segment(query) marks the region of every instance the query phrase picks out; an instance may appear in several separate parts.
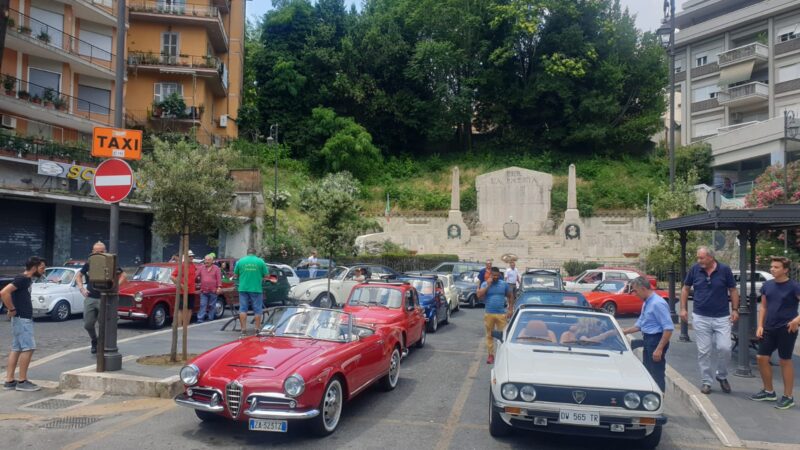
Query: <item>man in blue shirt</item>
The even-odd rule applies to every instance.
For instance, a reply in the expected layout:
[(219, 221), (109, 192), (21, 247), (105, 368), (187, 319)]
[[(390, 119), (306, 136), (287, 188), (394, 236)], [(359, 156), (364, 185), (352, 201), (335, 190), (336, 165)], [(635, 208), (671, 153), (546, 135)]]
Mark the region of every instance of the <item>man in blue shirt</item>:
[[(759, 346), (757, 360), (764, 387), (761, 391), (751, 396), (752, 401), (777, 401), (775, 409), (788, 409), (794, 406), (793, 393), (794, 370), (792, 363), (792, 356), (800, 325), (800, 316), (797, 309), (800, 304), (800, 283), (789, 278), (791, 261), (784, 257), (772, 257), (770, 271), (775, 279), (765, 282), (761, 291), (762, 297), (758, 317), (757, 337), (761, 339)], [(772, 368), (769, 361), (772, 354), (777, 348), (784, 386), (784, 395), (778, 399), (773, 388)]]
[(485, 309), (484, 320), (488, 353), (487, 364), (493, 364), (495, 351), (494, 346), (494, 339), (491, 332), (496, 329), (502, 331), (506, 326), (506, 320), (514, 309), (514, 305), (513, 288), (500, 278), (500, 270), (496, 267), (491, 267), (491, 276), (488, 280), (481, 283), (480, 287), (477, 291), (477, 296), (485, 305)]
[[(698, 360), (701, 376), (701, 393), (711, 394), (711, 385), (715, 377), (724, 393), (731, 393), (731, 387), (727, 378), (727, 369), (731, 356), (731, 324), (738, 320), (739, 296), (731, 268), (715, 260), (713, 251), (705, 246), (697, 249), (697, 262), (688, 272), (682, 288), (680, 301), (681, 307), (680, 316), (683, 321), (688, 322), (688, 297), (690, 289), (694, 289), (692, 321), (698, 353)], [(716, 374), (712, 367), (712, 347), (716, 347)]]
[(631, 281), (631, 287), (636, 296), (643, 300), (644, 304), (639, 318), (634, 326), (623, 330), (624, 334), (629, 334), (641, 331), (644, 340), (643, 355), (643, 364), (663, 392), (665, 392), (665, 379), (666, 355), (674, 328), (666, 301), (652, 290), (649, 280), (643, 277), (638, 277)]

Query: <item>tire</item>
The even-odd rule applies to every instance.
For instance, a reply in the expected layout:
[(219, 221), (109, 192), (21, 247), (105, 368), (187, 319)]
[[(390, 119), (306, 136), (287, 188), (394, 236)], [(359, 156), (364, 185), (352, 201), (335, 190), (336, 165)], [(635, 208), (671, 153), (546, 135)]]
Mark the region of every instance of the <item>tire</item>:
[(434, 312), (434, 315), (427, 325), (428, 327), (428, 331), (432, 333), (436, 333), (438, 329), (438, 312)]
[(493, 405), (493, 395), (490, 387), (490, 400), (489, 407), (490, 409), (489, 426), (490, 435), (494, 437), (501, 437), (508, 436), (512, 430), (511, 426), (504, 422), (501, 417), (499, 413), (494, 410)]
[(381, 388), (385, 391), (391, 391), (397, 386), (399, 379), (401, 359), (402, 359), (399, 347), (395, 347), (390, 357), (389, 364), (389, 372), (380, 381)]
[(662, 431), (662, 426), (656, 425), (652, 433), (641, 440), (640, 443), (642, 448), (652, 449), (656, 448), (659, 444), (661, 439)]
[(449, 324), (451, 313), (449, 306), (449, 304), (446, 309), (445, 315), (445, 319), (443, 320), (443, 324)]
[(344, 400), (344, 390), (341, 382), (339, 378), (334, 378), (330, 380), (326, 386), (319, 406), (320, 414), (313, 418), (310, 423), (312, 432), (316, 435), (321, 437), (329, 435), (335, 431), (341, 418)]
[(336, 304), (335, 297), (328, 293), (329, 292), (325, 292), (318, 295), (312, 304), (314, 306), (325, 308), (333, 308)]
[(602, 309), (607, 313), (613, 316), (616, 316), (617, 309), (617, 305), (614, 302), (611, 301), (607, 302), (602, 305)]
[(167, 319), (167, 314), (165, 306), (162, 304), (157, 304), (153, 309), (148, 319), (148, 326), (152, 329), (158, 329), (162, 328), (166, 325)]
[(426, 342), (426, 338), (427, 334), (426, 326), (423, 326), (421, 330), (421, 334), (420, 339), (416, 342), (415, 347), (418, 348), (423, 348)]
[(217, 414), (205, 411), (194, 410), (196, 415), (201, 421), (206, 422), (218, 422), (223, 421), (224, 417)]
[(55, 322), (61, 322), (66, 320), (70, 317), (71, 311), (69, 303), (65, 300), (60, 300), (54, 307), (50, 313), (51, 320)]
[(476, 296), (474, 295), (470, 295), (468, 299), (469, 307), (473, 309), (476, 307)]
[(225, 313), (225, 309), (226, 303), (224, 299), (219, 297), (215, 300), (214, 309), (215, 314), (214, 317), (218, 319), (223, 317)]
[(461, 311), (460, 310), (460, 302), (457, 298), (456, 300), (456, 305), (454, 311), (455, 312)]

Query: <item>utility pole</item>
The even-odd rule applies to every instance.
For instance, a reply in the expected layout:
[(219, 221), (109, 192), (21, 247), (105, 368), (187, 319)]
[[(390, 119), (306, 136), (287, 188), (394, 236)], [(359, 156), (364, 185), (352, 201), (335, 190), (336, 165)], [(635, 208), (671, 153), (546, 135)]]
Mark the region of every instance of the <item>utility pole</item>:
[(276, 123), (270, 126), (268, 140), (270, 143), (272, 148), (275, 152), (274, 169), (274, 187), (272, 203), (273, 201), (273, 245), (277, 244), (277, 217), (278, 173), (278, 160), (279, 156), (278, 137), (279, 125)]

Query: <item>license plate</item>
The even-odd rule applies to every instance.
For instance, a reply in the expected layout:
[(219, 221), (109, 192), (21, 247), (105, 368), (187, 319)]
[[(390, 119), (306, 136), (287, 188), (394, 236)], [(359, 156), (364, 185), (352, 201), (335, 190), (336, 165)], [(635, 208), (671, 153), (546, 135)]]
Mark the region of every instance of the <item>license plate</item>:
[(562, 423), (580, 425), (589, 425), (598, 426), (600, 422), (600, 417), (598, 412), (567, 410), (561, 410), (559, 416), (559, 422)]
[(288, 422), (285, 420), (257, 419), (249, 419), (249, 430), (253, 431), (274, 432), (287, 432), (288, 426)]

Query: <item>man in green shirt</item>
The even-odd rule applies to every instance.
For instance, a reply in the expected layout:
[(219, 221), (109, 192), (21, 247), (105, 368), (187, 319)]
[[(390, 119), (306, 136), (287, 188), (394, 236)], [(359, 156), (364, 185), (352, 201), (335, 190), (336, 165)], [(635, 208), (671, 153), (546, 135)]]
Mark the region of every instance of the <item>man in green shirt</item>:
[(234, 278), (238, 279), (239, 305), (239, 315), (242, 335), (246, 335), (246, 319), (248, 310), (252, 308), (255, 320), (255, 329), (257, 333), (261, 326), (261, 319), (263, 311), (263, 289), (262, 284), (269, 274), (269, 270), (264, 260), (255, 255), (255, 250), (251, 248), (248, 252), (247, 256), (237, 261), (234, 270)]

